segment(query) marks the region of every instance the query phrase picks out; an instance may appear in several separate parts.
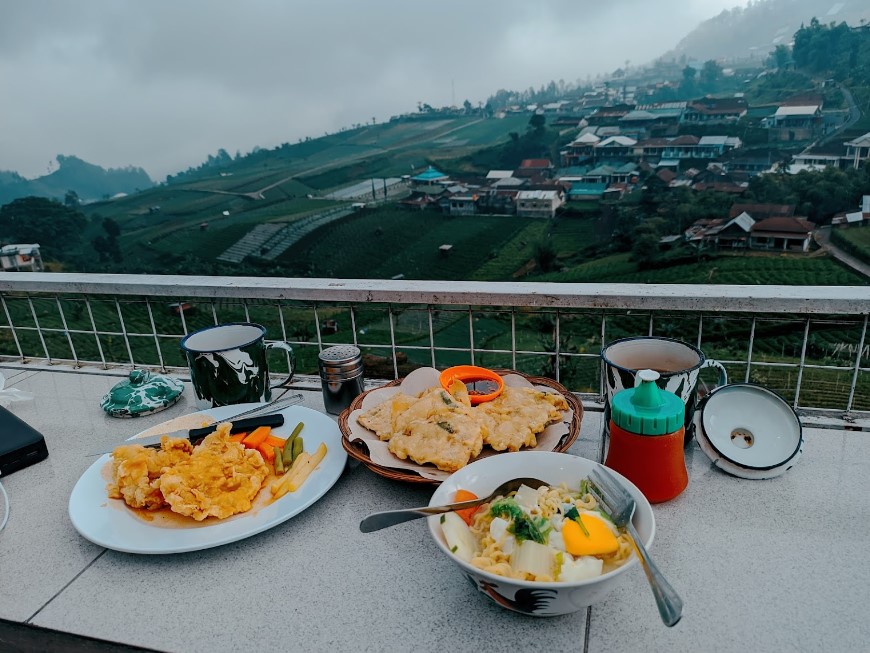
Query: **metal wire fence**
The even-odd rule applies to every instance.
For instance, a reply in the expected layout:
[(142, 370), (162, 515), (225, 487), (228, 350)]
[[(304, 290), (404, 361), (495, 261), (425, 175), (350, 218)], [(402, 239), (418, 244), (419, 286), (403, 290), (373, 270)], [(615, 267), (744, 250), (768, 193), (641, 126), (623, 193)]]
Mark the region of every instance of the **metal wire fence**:
[[(178, 346), (182, 336), (210, 325), (229, 322), (257, 322), (267, 328), (270, 339), (290, 342), (297, 355), (299, 374), (317, 374), (317, 353), (333, 344), (353, 344), (363, 349), (367, 378), (394, 379), (423, 364), (440, 368), (463, 363), (510, 368), (555, 379), (579, 394), (597, 398), (602, 392), (600, 350), (607, 342), (633, 335), (659, 335), (690, 342), (726, 366), (731, 381), (759, 382), (780, 394), (796, 408), (827, 409), (849, 412), (870, 410), (870, 357), (867, 330), (870, 295), (866, 289), (794, 288), (760, 291), (755, 287), (592, 287), (570, 284), (517, 284), (311, 280), (259, 280), (212, 277), (142, 277), (123, 275), (61, 275), (7, 274), (0, 281), (0, 360), (85, 367), (182, 370), (187, 366)], [(286, 371), (289, 362), (284, 353), (269, 363), (275, 373)]]

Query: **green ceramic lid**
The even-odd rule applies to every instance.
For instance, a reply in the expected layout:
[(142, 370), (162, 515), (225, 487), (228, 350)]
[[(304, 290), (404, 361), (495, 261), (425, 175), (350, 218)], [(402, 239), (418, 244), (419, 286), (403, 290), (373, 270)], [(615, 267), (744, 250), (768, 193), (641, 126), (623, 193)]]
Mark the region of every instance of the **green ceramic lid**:
[(641, 370), (637, 374), (642, 383), (637, 387), (621, 391), (614, 395), (611, 404), (611, 416), (614, 424), (631, 433), (643, 435), (661, 435), (674, 432), (684, 425), (685, 407), (681, 399), (671, 392), (658, 388), (655, 382), (659, 377), (659, 373), (653, 370)]
[(160, 411), (174, 404), (180, 397), (184, 387), (181, 381), (173, 378), (144, 370), (135, 370), (130, 373), (129, 378), (115, 385), (101, 400), (101, 406), (110, 416), (127, 418), (141, 416)]

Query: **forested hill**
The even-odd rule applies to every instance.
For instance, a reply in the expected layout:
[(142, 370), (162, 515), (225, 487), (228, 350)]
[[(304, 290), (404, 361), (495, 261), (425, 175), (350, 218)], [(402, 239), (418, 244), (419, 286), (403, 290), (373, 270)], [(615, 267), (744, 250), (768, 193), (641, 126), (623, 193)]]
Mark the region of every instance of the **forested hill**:
[(870, 4), (865, 0), (750, 0), (745, 8), (736, 7), (702, 23), (679, 42), (675, 48), (662, 56), (663, 60), (679, 60), (685, 55), (686, 59), (702, 61), (721, 58), (752, 59), (763, 61), (777, 45), (789, 45), (794, 35), (802, 25), (808, 25), (813, 18), (824, 24), (844, 22), (856, 26), (870, 22)]
[(71, 190), (77, 197), (81, 201), (104, 199), (120, 193), (132, 193), (152, 187), (154, 183), (142, 168), (134, 167), (107, 169), (86, 162), (74, 156), (57, 155), (58, 169), (44, 176), (29, 180), (14, 172), (0, 171), (0, 206), (15, 199), (28, 196), (37, 196), (63, 200)]

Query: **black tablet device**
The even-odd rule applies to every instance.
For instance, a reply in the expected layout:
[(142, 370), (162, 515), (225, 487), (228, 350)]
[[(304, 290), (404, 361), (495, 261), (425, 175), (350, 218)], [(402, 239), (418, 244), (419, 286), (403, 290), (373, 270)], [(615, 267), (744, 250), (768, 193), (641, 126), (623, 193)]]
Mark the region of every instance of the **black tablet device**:
[(48, 455), (47, 447), (43, 436), (31, 426), (0, 405), (0, 476), (5, 476), (13, 472), (45, 459)]

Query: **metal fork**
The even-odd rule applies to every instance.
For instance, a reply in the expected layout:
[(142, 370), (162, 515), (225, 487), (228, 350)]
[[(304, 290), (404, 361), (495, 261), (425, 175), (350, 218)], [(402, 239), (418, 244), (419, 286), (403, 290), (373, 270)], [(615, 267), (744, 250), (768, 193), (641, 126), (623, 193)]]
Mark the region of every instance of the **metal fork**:
[(603, 508), (610, 516), (617, 527), (626, 529), (631, 538), (652, 590), (663, 622), (670, 628), (681, 620), (683, 604), (682, 600), (651, 559), (639, 535), (633, 525), (632, 519), (636, 506), (635, 500), (620, 482), (603, 466), (590, 472), (590, 488), (599, 499)]

